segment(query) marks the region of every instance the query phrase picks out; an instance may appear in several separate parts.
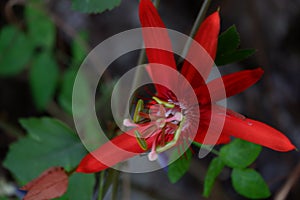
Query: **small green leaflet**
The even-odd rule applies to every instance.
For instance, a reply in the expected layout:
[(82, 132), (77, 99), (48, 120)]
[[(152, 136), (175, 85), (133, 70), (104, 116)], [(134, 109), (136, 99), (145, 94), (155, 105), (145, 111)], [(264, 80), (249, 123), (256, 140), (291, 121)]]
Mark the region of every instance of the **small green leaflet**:
[(78, 36), (72, 41), (72, 45), (71, 48), (72, 54), (71, 67), (73, 67), (78, 68), (81, 64), (84, 59), (87, 55), (88, 54), (87, 51), (89, 51), (85, 48), (88, 48), (82, 44), (84, 41), (88, 41), (88, 33), (86, 32), (80, 32)]
[(87, 153), (85, 148), (75, 133), (63, 123), (53, 118), (30, 118), (28, 119), (24, 119), (20, 121), (21, 125), (26, 129), (28, 135), (11, 145), (8, 153), (3, 164), (8, 169), (9, 169), (16, 178), (22, 185), (37, 177), (46, 169), (53, 166), (62, 166), (68, 171), (74, 169), (85, 155)]
[(51, 55), (45, 52), (44, 53), (36, 55), (36, 57), (32, 64), (32, 67), (29, 76), (30, 86), (32, 93), (33, 99), (37, 108), (42, 111), (52, 99), (54, 95), (56, 88), (59, 75), (59, 71), (58, 66), (55, 60), (51, 56)]
[[(184, 153), (176, 160), (168, 166), (168, 176), (171, 183), (176, 183), (188, 170), (190, 166), (190, 162), (192, 157), (192, 153), (190, 149), (188, 148), (185, 153)], [(178, 155), (178, 149), (175, 149), (172, 154), (170, 160), (174, 160)]]
[(215, 157), (211, 162), (208, 168), (208, 170), (205, 177), (204, 184), (203, 196), (205, 197), (209, 197), (210, 194), (213, 187), (215, 181), (217, 177), (222, 171), (225, 165), (222, 160), (218, 157)]
[(235, 139), (230, 143), (222, 147), (220, 151), (220, 157), (225, 164), (230, 167), (235, 168), (244, 168), (248, 166), (255, 161), (259, 154), (260, 154), (262, 147), (256, 144), (251, 143), (240, 139)]
[(30, 6), (26, 6), (26, 8), (25, 13), (27, 22), (28, 30), (28, 37), (31, 42), (37, 47), (42, 47), (46, 49), (52, 49), (53, 47), (54, 42), (55, 38), (55, 27), (49, 16), (47, 16), (45, 11), (36, 9)]
[(62, 197), (58, 199), (78, 200), (88, 199), (92, 199), (93, 195), (93, 188), (95, 184), (95, 175), (93, 174), (86, 174), (74, 173), (76, 174), (72, 174), (69, 179), (69, 185), (66, 194)]
[(72, 94), (74, 82), (76, 77), (77, 71), (75, 68), (70, 68), (65, 72), (63, 77), (59, 94), (58, 99), (58, 101), (60, 105), (67, 113), (72, 114)]
[(264, 180), (258, 172), (252, 169), (233, 169), (231, 176), (232, 180), (232, 184), (235, 190), (240, 194), (248, 198), (255, 199), (260, 199), (269, 197), (271, 194), (267, 185)]
[(31, 42), (26, 36), (26, 35), (15, 27), (13, 26), (5, 26), (5, 27), (1, 29), (0, 36), (0, 75), (5, 76), (11, 76), (15, 75), (19, 73), (25, 68), (29, 61), (32, 55), (33, 50)]
[(247, 58), (255, 53), (255, 50), (251, 49), (238, 49), (238, 48), (240, 44), (240, 38), (235, 26), (233, 25), (220, 35), (218, 40), (218, 44), (217, 53), (215, 61), (216, 65), (219, 66), (225, 65), (231, 63), (237, 62), (243, 60)]
[(110, 10), (117, 6), (121, 3), (121, 0), (82, 0), (72, 0), (72, 8), (75, 10), (85, 13), (100, 13), (106, 10)]

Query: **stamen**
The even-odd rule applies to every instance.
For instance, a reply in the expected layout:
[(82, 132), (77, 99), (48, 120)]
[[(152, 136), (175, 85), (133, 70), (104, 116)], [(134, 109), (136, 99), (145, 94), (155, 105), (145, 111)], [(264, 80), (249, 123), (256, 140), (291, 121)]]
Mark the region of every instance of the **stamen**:
[(174, 134), (174, 136), (173, 140), (167, 143), (166, 145), (162, 146), (157, 146), (156, 148), (156, 152), (160, 153), (169, 149), (176, 145), (176, 144), (179, 139), (182, 129), (183, 125), (185, 121), (185, 119), (184, 117), (180, 123), (179, 122), (179, 126), (176, 130)]
[(139, 145), (143, 150), (147, 150), (148, 148), (148, 146), (145, 139), (141, 137), (141, 134), (136, 130), (135, 129), (134, 133), (136, 137), (137, 141)]
[(124, 119), (123, 121), (123, 125), (127, 127), (137, 127), (138, 125), (134, 123), (133, 123), (128, 119)]
[(155, 151), (151, 151), (148, 155), (148, 157), (149, 161), (153, 161), (157, 160), (158, 156), (156, 152)]
[(167, 120), (163, 119), (165, 118), (161, 118), (156, 120), (156, 124), (159, 128), (163, 128), (165, 125)]
[(139, 99), (136, 106), (133, 118), (133, 122), (137, 123), (138, 122), (140, 121), (141, 115), (140, 117), (140, 113), (144, 108), (144, 104), (143, 100)]
[(181, 122), (183, 120), (183, 116), (180, 112), (176, 112), (174, 116), (166, 119), (165, 121), (168, 122), (176, 121)]
[(167, 108), (174, 108), (175, 106), (175, 105), (165, 101), (161, 100), (160, 99), (156, 97), (152, 97), (153, 99), (154, 100), (159, 104), (163, 105)]
[(153, 161), (157, 160), (158, 156), (158, 154), (156, 152), (156, 141), (154, 141), (150, 152), (149, 151), (148, 157), (149, 161)]

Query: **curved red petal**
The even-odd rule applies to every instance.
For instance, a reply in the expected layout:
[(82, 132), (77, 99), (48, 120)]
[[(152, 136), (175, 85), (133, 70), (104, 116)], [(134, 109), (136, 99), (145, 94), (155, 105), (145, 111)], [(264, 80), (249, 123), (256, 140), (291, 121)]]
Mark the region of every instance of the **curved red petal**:
[[(218, 37), (220, 30), (220, 19), (219, 12), (215, 12), (207, 17), (200, 26), (198, 31), (194, 39), (205, 49), (209, 56), (201, 52), (195, 52), (196, 47), (192, 44), (187, 55), (188, 58), (193, 59), (197, 59), (198, 66), (196, 70), (189, 62), (185, 61), (182, 68), (182, 73), (190, 82), (194, 88), (196, 88), (205, 82), (210, 72), (213, 65), (213, 60), (215, 59), (218, 41)], [(201, 74), (200, 76), (199, 71)]]
[(195, 37), (195, 40), (201, 44), (202, 46), (214, 60), (216, 55), (218, 41), (218, 37), (220, 30), (220, 18), (218, 10), (217, 12), (215, 12), (206, 18), (201, 25)]
[[(141, 153), (146, 152), (140, 146), (137, 142), (136, 137), (132, 136), (135, 129), (131, 129), (128, 133), (124, 133), (114, 138), (109, 142), (106, 143), (94, 151), (85, 156), (80, 163), (75, 172), (89, 173), (93, 173), (101, 171), (107, 168), (111, 167), (120, 162), (124, 161)], [(155, 137), (151, 137), (146, 140), (149, 149), (151, 148), (154, 138)]]
[(206, 145), (213, 145), (226, 144), (230, 142), (230, 136), (225, 134), (221, 134), (219, 135), (217, 140), (213, 139), (205, 138), (207, 135), (207, 128), (209, 127), (203, 127), (203, 124), (202, 127), (204, 129), (199, 129), (194, 139), (195, 142)]
[[(245, 70), (227, 75), (223, 76), (208, 83), (206, 86), (204, 85), (196, 89), (196, 93), (201, 104), (207, 104), (205, 103), (215, 102), (224, 99), (242, 92), (254, 84), (260, 79), (264, 72), (261, 68), (257, 68), (259, 69), (249, 70)], [(209, 88), (209, 93), (207, 93), (208, 91)]]
[[(170, 67), (176, 70), (176, 63), (174, 58), (174, 54), (172, 52), (172, 45), (167, 30), (156, 9), (150, 0), (141, 0), (139, 8), (139, 15), (141, 24), (143, 28), (142, 33), (143, 31), (143, 35), (148, 61), (149, 63), (153, 63), (162, 64)], [(173, 78), (160, 73), (156, 73), (152, 72), (150, 77), (156, 77), (156, 79), (168, 79), (169, 83), (174, 82), (171, 78)], [(160, 88), (157, 86), (158, 93)], [(149, 27), (155, 27), (153, 28), (147, 28)]]
[[(261, 122), (250, 119), (243, 119), (235, 116), (231, 116), (227, 115), (225, 118), (225, 121), (223, 129), (223, 134), (232, 136), (254, 143), (267, 147), (274, 150), (284, 152), (293, 150), (295, 147), (286, 136), (277, 130)], [(221, 119), (225, 116), (218, 115), (214, 117)]]
[(197, 133), (193, 141), (206, 145), (225, 144), (230, 142), (230, 135), (228, 135), (219, 131), (222, 127), (219, 123), (215, 123), (215, 119), (212, 118), (212, 109), (214, 109), (216, 113), (218, 109), (219, 111), (219, 106), (213, 105), (203, 105), (205, 106), (200, 106), (200, 117), (198, 129)]

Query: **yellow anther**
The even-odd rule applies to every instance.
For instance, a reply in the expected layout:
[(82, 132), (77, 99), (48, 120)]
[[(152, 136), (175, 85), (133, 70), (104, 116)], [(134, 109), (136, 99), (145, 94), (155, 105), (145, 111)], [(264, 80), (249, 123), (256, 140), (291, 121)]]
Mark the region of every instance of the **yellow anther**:
[(140, 121), (140, 117), (141, 118), (139, 113), (144, 109), (144, 104), (143, 100), (139, 99), (136, 106), (133, 118), (133, 122), (136, 123)]
[(156, 152), (159, 153), (163, 152), (175, 146), (177, 143), (181, 134), (181, 132), (183, 125), (185, 121), (185, 117), (184, 116), (182, 120), (179, 124), (179, 126), (176, 130), (174, 134), (174, 138), (169, 142), (166, 145), (162, 146), (157, 146), (156, 148)]
[(157, 103), (162, 105), (168, 108), (174, 108), (175, 106), (175, 105), (165, 101), (161, 100), (160, 99), (156, 97), (152, 97), (152, 99), (156, 101)]
[(134, 132), (136, 138), (139, 145), (143, 150), (147, 150), (148, 148), (148, 146), (145, 139), (141, 137), (141, 135), (136, 129)]

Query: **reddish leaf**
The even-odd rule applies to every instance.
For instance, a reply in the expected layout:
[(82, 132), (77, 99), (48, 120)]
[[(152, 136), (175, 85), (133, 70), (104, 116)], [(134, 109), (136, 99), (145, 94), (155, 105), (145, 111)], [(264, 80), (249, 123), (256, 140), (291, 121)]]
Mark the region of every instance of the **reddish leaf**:
[(26, 185), (19, 189), (24, 190), (29, 192), (25, 195), (24, 200), (46, 200), (56, 198), (61, 196), (66, 192), (68, 184), (68, 176), (62, 167), (51, 167), (45, 171), (37, 178), (33, 180)]

